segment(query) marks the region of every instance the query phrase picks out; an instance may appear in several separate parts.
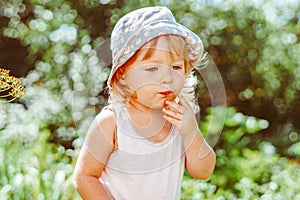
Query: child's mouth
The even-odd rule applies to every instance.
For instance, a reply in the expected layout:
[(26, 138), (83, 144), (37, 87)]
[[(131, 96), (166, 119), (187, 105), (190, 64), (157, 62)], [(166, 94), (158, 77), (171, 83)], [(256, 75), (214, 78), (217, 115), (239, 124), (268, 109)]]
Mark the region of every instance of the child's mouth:
[(172, 91), (163, 91), (158, 93), (161, 95), (166, 96), (167, 96), (173, 93)]

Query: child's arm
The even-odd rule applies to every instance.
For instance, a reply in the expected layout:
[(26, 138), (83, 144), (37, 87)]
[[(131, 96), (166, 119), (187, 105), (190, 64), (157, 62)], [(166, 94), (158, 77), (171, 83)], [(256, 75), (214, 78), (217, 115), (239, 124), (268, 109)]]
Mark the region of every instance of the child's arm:
[(76, 188), (83, 200), (87, 200), (91, 199), (92, 200), (101, 199), (108, 200), (112, 200), (112, 198), (107, 192), (104, 188), (102, 184), (99, 180), (102, 171), (104, 167), (104, 165), (97, 160), (87, 152), (85, 148), (82, 148), (79, 156), (77, 161), (74, 175), (75, 183)]
[(163, 110), (165, 113), (165, 119), (176, 126), (184, 141), (184, 145), (186, 157), (186, 166), (187, 170), (191, 176), (204, 180), (209, 178), (213, 171), (215, 166), (216, 158), (215, 154), (212, 148), (207, 144), (200, 131), (197, 123), (196, 118), (190, 106), (181, 95), (178, 95), (180, 103), (178, 104), (175, 102), (167, 101), (166, 106)]
[(113, 139), (116, 123), (112, 111), (107, 110), (103, 110), (97, 117), (93, 122), (88, 132), (86, 137), (84, 146), (81, 150), (75, 167), (74, 174), (74, 179), (76, 188), (83, 200), (87, 200), (91, 199), (94, 200), (98, 199), (105, 200), (111, 200), (113, 199), (105, 189), (99, 179), (104, 168), (107, 160), (114, 148)]
[(200, 179), (205, 180), (209, 178), (213, 172), (216, 160), (216, 158), (215, 154), (213, 150), (206, 142), (199, 130), (195, 133), (188, 136), (184, 136), (184, 142), (186, 158), (186, 167), (189, 174), (195, 178), (199, 178)]

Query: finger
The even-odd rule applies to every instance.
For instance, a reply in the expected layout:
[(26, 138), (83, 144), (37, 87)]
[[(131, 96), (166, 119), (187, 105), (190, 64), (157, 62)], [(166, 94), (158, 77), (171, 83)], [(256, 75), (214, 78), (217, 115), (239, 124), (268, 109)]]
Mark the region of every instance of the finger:
[(170, 123), (174, 125), (179, 129), (180, 129), (181, 123), (181, 121), (172, 117), (168, 116), (169, 115), (164, 115), (164, 118)]
[(163, 108), (163, 111), (166, 115), (167, 116), (177, 120), (180, 120), (181, 122), (182, 118), (182, 114), (176, 111), (171, 110), (169, 109)]
[(166, 101), (166, 107), (164, 108), (175, 111), (181, 114), (183, 114), (183, 107), (177, 103), (173, 101)]

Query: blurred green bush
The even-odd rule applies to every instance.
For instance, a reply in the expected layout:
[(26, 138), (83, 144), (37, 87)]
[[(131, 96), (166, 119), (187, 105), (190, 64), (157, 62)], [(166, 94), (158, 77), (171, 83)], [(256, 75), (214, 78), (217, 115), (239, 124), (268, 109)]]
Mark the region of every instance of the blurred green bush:
[[(200, 122), (200, 128), (207, 138), (211, 138), (217, 135), (218, 139), (218, 144), (216, 149), (217, 161), (215, 171), (209, 180), (205, 181), (196, 180), (192, 178), (186, 173), (182, 185), (182, 200), (188, 200), (207, 199), (212, 200), (259, 199), (269, 200), (278, 199), (286, 199), (291, 200), (300, 198), (300, 172), (299, 163), (281, 156), (276, 152), (276, 148), (269, 142), (259, 141), (259, 149), (251, 149), (248, 147), (254, 134), (260, 134), (262, 130), (268, 128), (268, 123), (266, 120), (257, 118), (252, 116), (247, 116), (237, 111), (232, 107), (226, 108), (226, 115), (224, 120), (225, 126), (220, 136), (219, 130), (211, 129), (209, 125), (212, 119), (216, 119), (212, 114), (218, 115), (225, 108), (208, 108), (205, 120)], [(222, 120), (213, 120), (213, 123), (223, 123)], [(217, 112), (213, 112), (212, 109), (217, 109)]]
[(263, 1), (232, 0), (222, 1), (201, 1), (191, 0), (178, 2), (170, 0), (135, 1), (123, 0), (117, 1), (103, 0), (97, 1), (91, 0), (69, 1), (57, 0), (0, 0), (0, 67), (21, 66), (26, 68), (12, 69), (12, 73), (23, 72), (21, 79), (26, 88), (26, 97), (9, 104), (0, 104), (0, 169), (1, 173), (0, 192), (0, 199), (78, 199), (71, 182), (72, 170), (79, 147), (88, 127), (96, 113), (106, 104), (105, 84), (110, 68), (98, 56), (106, 53), (102, 48), (98, 52), (94, 49), (110, 35), (111, 28), (122, 15), (141, 6), (166, 5), (172, 10), (177, 20), (197, 33), (202, 39), (207, 50), (217, 65), (225, 84), (228, 108), (217, 107), (211, 108), (210, 98), (203, 82), (199, 82), (199, 103), (201, 107), (200, 128), (207, 139), (215, 148), (218, 158), (215, 172), (211, 179), (205, 182), (192, 179), (186, 174), (183, 184), (183, 199), (283, 199), (299, 198), (299, 167), (294, 160), (300, 157), (299, 144), (299, 93), (300, 89), (299, 66), (300, 2), (296, 1), (279, 2), (275, 0)]
[[(260, 130), (267, 128), (267, 121), (242, 114), (232, 108), (227, 108), (224, 131), (221, 135), (217, 134), (216, 129), (211, 130), (208, 125), (213, 118), (210, 113), (218, 114), (218, 112), (212, 112), (212, 108), (208, 109), (206, 118), (200, 124), (201, 131), (208, 137), (218, 135), (220, 143), (216, 149), (217, 161), (215, 171), (210, 179), (206, 181), (202, 181), (191, 178), (186, 172), (182, 184), (182, 200), (213, 199), (219, 200), (222, 199), (271, 199), (296, 199), (300, 197), (300, 170), (299, 165), (294, 161), (290, 161), (286, 158), (280, 156), (273, 145), (268, 142), (261, 142), (258, 149), (251, 149), (247, 147), (251, 136), (254, 134), (260, 134)], [(38, 136), (30, 139), (23, 136), (23, 132), (1, 135), (0, 156), (0, 171), (1, 175), (0, 188), (0, 199), (56, 199), (71, 200), (80, 199), (73, 186), (72, 179), (73, 168), (82, 142), (80, 138), (73, 141), (74, 149), (67, 149), (63, 146), (58, 144), (50, 143), (51, 133), (45, 124), (40, 126)], [(3, 119), (3, 110), (7, 110), (12, 104), (1, 104), (1, 108), (0, 118)], [(253, 120), (253, 124), (248, 122), (249, 119)]]
[[(1, 135), (0, 146), (0, 200), (18, 199), (22, 200), (35, 199), (44, 199), (63, 200), (80, 199), (73, 185), (72, 174), (75, 160), (78, 151), (70, 149), (66, 149), (62, 146), (49, 143), (50, 131), (46, 128), (40, 127), (38, 136), (30, 141), (21, 140), (24, 138), (22, 131), (18, 135), (10, 134)], [(9, 105), (1, 105), (2, 108)]]

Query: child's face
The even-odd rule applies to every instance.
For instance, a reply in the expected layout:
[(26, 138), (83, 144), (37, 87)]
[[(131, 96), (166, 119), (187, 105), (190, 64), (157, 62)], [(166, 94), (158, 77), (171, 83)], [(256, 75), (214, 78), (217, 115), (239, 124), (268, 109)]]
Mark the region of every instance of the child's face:
[(125, 73), (123, 77), (123, 81), (129, 89), (131, 94), (130, 102), (141, 104), (149, 108), (161, 108), (166, 100), (170, 100), (173, 101), (180, 92), (183, 87), (185, 80), (185, 67), (184, 52), (181, 53), (173, 50), (176, 46), (176, 45), (170, 43), (167, 38), (161, 36), (153, 42), (148, 43), (139, 51), (135, 55), (133, 59), (126, 64)]

